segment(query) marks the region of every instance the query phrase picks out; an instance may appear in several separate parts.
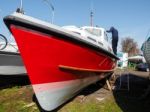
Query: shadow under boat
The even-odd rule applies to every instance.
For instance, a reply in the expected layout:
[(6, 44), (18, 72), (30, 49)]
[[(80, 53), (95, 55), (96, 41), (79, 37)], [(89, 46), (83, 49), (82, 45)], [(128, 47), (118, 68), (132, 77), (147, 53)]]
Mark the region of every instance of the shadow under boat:
[(8, 75), (0, 75), (0, 90), (3, 89), (10, 88), (16, 86), (23, 86), (30, 85), (31, 84), (29, 79), (27, 75), (19, 75), (21, 76), (15, 75), (10, 75), (12, 76)]
[[(120, 108), (121, 108), (123, 112), (150, 112), (150, 90), (149, 93), (144, 97), (143, 97), (146, 92), (147, 92), (147, 88), (148, 88), (150, 84), (150, 80), (148, 78), (144, 78), (136, 75), (136, 74), (131, 73), (129, 74), (123, 74), (122, 76), (117, 78), (115, 83), (115, 87), (116, 87), (114, 91), (113, 92), (114, 97), (116, 102)], [(120, 79), (121, 77), (121, 87), (120, 84)], [(129, 79), (129, 87), (128, 84), (128, 77)]]

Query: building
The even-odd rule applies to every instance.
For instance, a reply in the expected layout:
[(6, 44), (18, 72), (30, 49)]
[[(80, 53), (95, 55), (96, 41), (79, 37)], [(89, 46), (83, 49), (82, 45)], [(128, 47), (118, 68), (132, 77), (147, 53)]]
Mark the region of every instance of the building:
[(118, 66), (119, 68), (123, 68), (128, 66), (128, 53), (120, 52), (116, 54), (118, 55), (117, 56), (121, 59), (118, 61)]

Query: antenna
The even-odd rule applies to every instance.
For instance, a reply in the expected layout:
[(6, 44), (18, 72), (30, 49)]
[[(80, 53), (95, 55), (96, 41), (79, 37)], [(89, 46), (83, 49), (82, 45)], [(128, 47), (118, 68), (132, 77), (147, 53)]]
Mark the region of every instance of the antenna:
[(52, 17), (51, 22), (53, 25), (54, 21), (54, 7), (51, 3), (51, 2), (47, 0), (43, 0), (48, 6), (52, 11)]
[(93, 15), (94, 17), (93, 8), (93, 1), (91, 0), (91, 7), (90, 11), (91, 9), (90, 14), (90, 25), (93, 26)]

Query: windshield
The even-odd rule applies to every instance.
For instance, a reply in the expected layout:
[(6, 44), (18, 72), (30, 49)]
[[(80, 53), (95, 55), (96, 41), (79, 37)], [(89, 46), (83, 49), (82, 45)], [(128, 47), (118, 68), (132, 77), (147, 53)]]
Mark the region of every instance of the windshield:
[(101, 30), (99, 29), (89, 28), (84, 29), (89, 33), (96, 36), (101, 36)]

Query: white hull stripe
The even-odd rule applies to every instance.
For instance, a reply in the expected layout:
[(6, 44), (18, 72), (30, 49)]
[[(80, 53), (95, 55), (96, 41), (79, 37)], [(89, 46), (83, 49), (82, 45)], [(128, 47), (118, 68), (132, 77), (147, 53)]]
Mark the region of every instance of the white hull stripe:
[(39, 103), (43, 109), (48, 111), (52, 110), (56, 108), (74, 96), (83, 88), (101, 79), (100, 78), (99, 76), (91, 76), (93, 77), (89, 77), (82, 79), (73, 80), (60, 82), (47, 83), (43, 84), (38, 84), (32, 85), (34, 90)]

